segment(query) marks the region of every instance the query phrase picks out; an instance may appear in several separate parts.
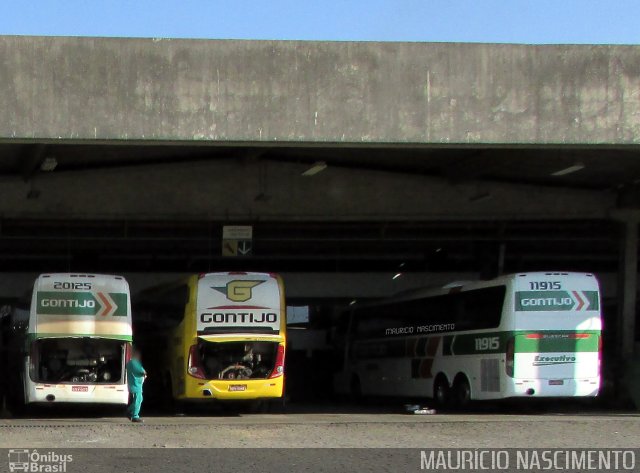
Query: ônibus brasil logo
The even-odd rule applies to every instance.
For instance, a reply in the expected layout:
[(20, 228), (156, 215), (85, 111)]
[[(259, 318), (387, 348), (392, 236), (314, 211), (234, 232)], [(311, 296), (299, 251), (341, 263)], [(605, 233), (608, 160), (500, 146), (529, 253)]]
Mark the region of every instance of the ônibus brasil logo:
[(29, 472), (56, 473), (63, 473), (67, 472), (67, 464), (73, 462), (73, 455), (69, 454), (59, 454), (53, 451), (41, 452), (37, 450), (21, 449), (10, 449), (8, 455), (9, 471), (13, 473), (18, 471)]
[(234, 302), (245, 302), (252, 298), (252, 289), (265, 281), (258, 280), (234, 280), (227, 283), (226, 286), (220, 287), (213, 287), (211, 288), (223, 294), (230, 300)]
[(572, 291), (517, 291), (515, 294), (515, 311), (578, 311), (599, 310), (599, 300), (597, 291), (580, 291), (574, 290)]

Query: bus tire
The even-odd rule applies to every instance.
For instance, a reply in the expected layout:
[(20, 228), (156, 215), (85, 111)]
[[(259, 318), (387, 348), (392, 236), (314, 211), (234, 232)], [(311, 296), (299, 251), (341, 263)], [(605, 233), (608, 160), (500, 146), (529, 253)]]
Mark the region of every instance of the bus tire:
[(433, 393), (433, 398), (435, 403), (438, 408), (444, 408), (448, 406), (450, 402), (450, 389), (448, 381), (444, 374), (440, 373), (436, 378), (434, 382)]
[(453, 390), (453, 398), (455, 407), (460, 409), (464, 409), (468, 407), (470, 403), (471, 399), (471, 391), (470, 384), (467, 378), (464, 374), (460, 373), (456, 377), (454, 381)]

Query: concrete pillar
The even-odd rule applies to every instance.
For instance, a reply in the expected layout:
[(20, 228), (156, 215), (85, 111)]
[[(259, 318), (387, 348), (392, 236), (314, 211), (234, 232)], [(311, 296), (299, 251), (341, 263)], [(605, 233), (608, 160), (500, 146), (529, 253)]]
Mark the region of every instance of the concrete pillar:
[(620, 250), (619, 286), (620, 290), (618, 328), (618, 338), (620, 354), (623, 360), (628, 359), (634, 354), (636, 307), (637, 303), (638, 263), (638, 217), (635, 215), (626, 217), (622, 222), (622, 230)]

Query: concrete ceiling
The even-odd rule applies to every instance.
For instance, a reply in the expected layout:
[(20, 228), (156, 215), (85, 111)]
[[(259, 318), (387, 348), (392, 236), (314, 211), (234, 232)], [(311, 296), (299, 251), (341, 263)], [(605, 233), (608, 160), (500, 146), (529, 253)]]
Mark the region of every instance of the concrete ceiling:
[[(19, 175), (26, 179), (40, 172), (40, 167), (45, 158), (56, 158), (56, 174), (82, 170), (98, 170), (168, 164), (184, 164), (227, 161), (241, 162), (248, 165), (255, 165), (261, 162), (281, 162), (311, 166), (314, 162), (322, 161), (333, 167), (351, 169), (382, 171), (388, 173), (439, 177), (455, 182), (483, 181), (530, 184), (548, 186), (608, 190), (616, 191), (624, 187), (634, 186), (640, 182), (640, 149), (602, 147), (588, 148), (566, 147), (541, 148), (441, 147), (357, 147), (307, 146), (303, 147), (281, 146), (215, 146), (106, 144), (102, 145), (60, 144), (0, 144), (0, 176), (8, 177)], [(584, 166), (579, 171), (560, 176), (552, 175), (575, 165)]]
[[(614, 271), (618, 263), (616, 224), (608, 219), (621, 183), (632, 186), (640, 171), (634, 151), (615, 149), (509, 149), (338, 147), (261, 147), (110, 145), (0, 144), (0, 263), (1, 271), (167, 271), (196, 272), (214, 269), (249, 269), (287, 271), (459, 271), (492, 275), (500, 264), (508, 271), (556, 268), (591, 271)], [(254, 256), (246, 260), (221, 257), (221, 226), (228, 223), (254, 224)], [(316, 161), (325, 161), (329, 168), (310, 178), (300, 175)], [(558, 177), (550, 174), (580, 161), (585, 167), (576, 173)], [(54, 171), (41, 170), (46, 159), (56, 159)]]

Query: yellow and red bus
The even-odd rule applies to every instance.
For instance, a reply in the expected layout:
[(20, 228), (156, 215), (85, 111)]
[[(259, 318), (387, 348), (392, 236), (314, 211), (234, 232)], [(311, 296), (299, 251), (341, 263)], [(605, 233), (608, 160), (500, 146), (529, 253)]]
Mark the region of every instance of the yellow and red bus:
[(142, 340), (143, 364), (148, 367), (150, 381), (173, 401), (232, 400), (255, 400), (283, 397), (285, 371), (284, 366), (286, 343), (286, 310), (282, 279), (275, 274), (244, 272), (218, 272), (191, 276), (178, 282), (146, 290), (135, 299), (134, 313), (140, 321), (138, 334)]

